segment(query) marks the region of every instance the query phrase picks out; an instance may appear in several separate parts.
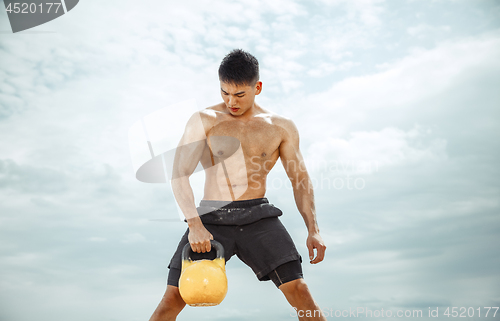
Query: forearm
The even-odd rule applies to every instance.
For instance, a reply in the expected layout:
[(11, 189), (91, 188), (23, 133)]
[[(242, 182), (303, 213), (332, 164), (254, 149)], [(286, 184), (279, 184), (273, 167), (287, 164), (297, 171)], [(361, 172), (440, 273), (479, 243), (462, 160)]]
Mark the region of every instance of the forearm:
[(176, 200), (187, 221), (189, 226), (193, 224), (201, 223), (196, 207), (195, 202), (193, 191), (190, 184), (188, 176), (182, 176), (171, 181), (172, 189)]
[(193, 192), (189, 182), (189, 176), (187, 175), (172, 180), (171, 183), (174, 195), (187, 221), (189, 228), (188, 240), (192, 250), (199, 253), (202, 252), (209, 252), (211, 248), (210, 240), (214, 238), (211, 233), (204, 226), (198, 214), (195, 204)]
[(300, 175), (295, 184), (292, 184), (293, 188), (294, 196), (298, 211), (299, 211), (303, 218), (306, 226), (309, 233), (319, 233), (319, 229), (316, 218), (316, 214), (314, 196), (313, 187), (312, 182), (307, 174)]

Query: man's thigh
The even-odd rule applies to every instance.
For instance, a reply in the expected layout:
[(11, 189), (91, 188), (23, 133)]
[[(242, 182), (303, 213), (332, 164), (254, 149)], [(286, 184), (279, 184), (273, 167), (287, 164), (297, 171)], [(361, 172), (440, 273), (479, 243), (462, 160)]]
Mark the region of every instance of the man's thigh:
[(303, 277), (301, 262), (300, 260), (293, 260), (280, 265), (268, 274), (268, 276), (270, 279), (276, 286), (278, 288), (284, 284), (298, 279), (302, 279)]
[(299, 260), (301, 263), (301, 258), (288, 232), (276, 216), (271, 218), (266, 218), (250, 224), (238, 226), (235, 232), (235, 241), (236, 245), (235, 250), (238, 257), (245, 263), (252, 268), (258, 279), (262, 281), (270, 279), (268, 274), (279, 266), (290, 261)]

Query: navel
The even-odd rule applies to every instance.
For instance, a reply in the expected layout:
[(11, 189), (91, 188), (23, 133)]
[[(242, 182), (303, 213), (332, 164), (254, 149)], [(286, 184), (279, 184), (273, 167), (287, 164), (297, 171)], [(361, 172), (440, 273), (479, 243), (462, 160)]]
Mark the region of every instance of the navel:
[(261, 155), (263, 157), (265, 157), (267, 155), (264, 151)]

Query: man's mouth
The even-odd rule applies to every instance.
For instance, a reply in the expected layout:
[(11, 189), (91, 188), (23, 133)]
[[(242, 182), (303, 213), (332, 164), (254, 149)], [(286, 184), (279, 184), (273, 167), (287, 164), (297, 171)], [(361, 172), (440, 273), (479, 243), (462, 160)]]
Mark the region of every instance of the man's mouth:
[(240, 109), (238, 108), (231, 108), (230, 106), (230, 110), (234, 112), (238, 111)]

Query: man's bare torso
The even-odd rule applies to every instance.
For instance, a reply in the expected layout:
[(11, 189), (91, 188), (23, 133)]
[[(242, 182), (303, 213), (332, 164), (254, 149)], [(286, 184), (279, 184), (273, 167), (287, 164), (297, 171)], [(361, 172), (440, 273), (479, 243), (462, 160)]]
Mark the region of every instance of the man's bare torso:
[(266, 190), (266, 177), (280, 156), (279, 149), (280, 145), (287, 134), (286, 127), (287, 119), (277, 115), (258, 106), (254, 106), (252, 114), (245, 117), (236, 117), (227, 112), (227, 109), (223, 103), (205, 109), (201, 113), (207, 140), (200, 162), (204, 167), (206, 175), (204, 194), (204, 200), (244, 200), (264, 197)]

